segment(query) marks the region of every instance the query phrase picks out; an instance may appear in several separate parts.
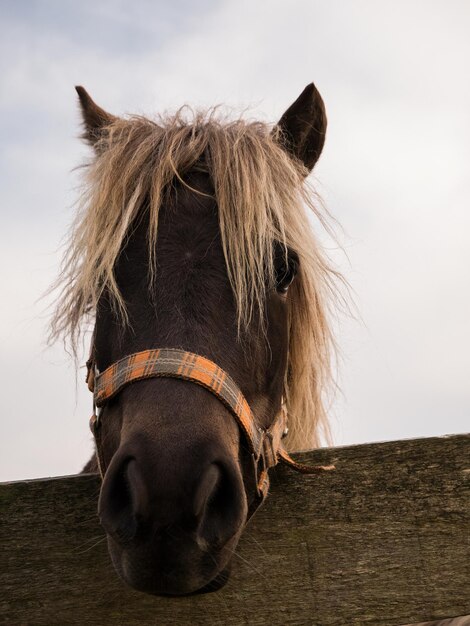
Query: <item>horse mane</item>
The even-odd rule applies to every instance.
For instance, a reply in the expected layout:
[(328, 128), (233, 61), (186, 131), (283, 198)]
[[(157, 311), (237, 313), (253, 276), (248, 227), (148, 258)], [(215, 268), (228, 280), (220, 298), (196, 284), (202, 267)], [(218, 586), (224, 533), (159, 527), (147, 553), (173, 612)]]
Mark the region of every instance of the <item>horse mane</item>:
[(277, 139), (278, 127), (272, 129), (268, 124), (243, 120), (227, 121), (215, 109), (195, 114), (184, 107), (175, 114), (151, 120), (143, 117), (115, 118), (103, 131), (95, 147), (96, 156), (85, 168), (85, 182), (77, 216), (72, 227), (60, 274), (55, 286), (59, 293), (51, 325), (51, 339), (68, 339), (75, 353), (85, 323), (91, 320), (104, 289), (111, 295), (116, 310), (126, 321), (126, 307), (115, 279), (114, 268), (121, 249), (132, 230), (131, 226), (144, 202), (148, 203), (150, 268), (154, 267), (159, 208), (177, 181), (186, 184), (183, 176), (195, 167), (205, 169), (211, 178), (218, 207), (221, 237), (229, 277), (237, 307), (239, 330), (248, 327), (254, 316), (263, 316), (266, 291), (274, 286), (273, 243), (278, 242), (297, 253), (300, 263), (297, 277), (289, 289), (287, 298), (289, 333), (288, 363), (284, 393), (289, 419), (288, 447), (293, 451), (319, 446), (322, 435), (330, 439), (325, 407), (325, 392), (332, 381), (331, 359), (334, 345), (329, 319), (331, 308), (335, 301), (337, 272), (332, 269), (312, 229), (312, 215), (328, 228), (325, 212), (316, 206), (316, 196), (306, 180), (306, 170), (286, 153)]

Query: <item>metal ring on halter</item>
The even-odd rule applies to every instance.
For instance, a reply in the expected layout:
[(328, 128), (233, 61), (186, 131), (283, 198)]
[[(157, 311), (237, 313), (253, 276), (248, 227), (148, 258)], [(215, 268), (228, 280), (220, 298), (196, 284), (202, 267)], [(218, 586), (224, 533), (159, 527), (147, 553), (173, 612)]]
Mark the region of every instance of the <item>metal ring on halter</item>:
[(94, 401), (93, 402), (93, 411), (92, 415), (90, 419), (90, 429), (95, 436), (97, 430), (101, 425), (100, 417), (101, 417), (102, 408), (97, 407)]
[[(96, 418), (94, 425), (95, 427), (99, 427), (100, 423), (100, 419), (103, 407), (98, 407), (96, 404), (95, 398), (93, 395), (93, 412)], [(93, 363), (93, 382), (96, 380), (100, 373), (100, 372), (96, 364), (97, 363)]]

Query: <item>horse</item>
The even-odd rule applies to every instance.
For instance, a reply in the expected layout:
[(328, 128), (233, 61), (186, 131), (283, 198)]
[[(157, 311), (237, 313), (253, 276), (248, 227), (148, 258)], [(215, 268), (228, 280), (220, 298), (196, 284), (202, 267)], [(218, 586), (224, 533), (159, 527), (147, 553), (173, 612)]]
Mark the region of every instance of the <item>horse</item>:
[(173, 596), (216, 591), (228, 581), (232, 557), (248, 520), (262, 502), (270, 485), (268, 470), (280, 460), (298, 468), (287, 452), (315, 447), (328, 429), (324, 396), (332, 381), (331, 355), (335, 344), (330, 322), (338, 277), (314, 231), (314, 220), (329, 225), (307, 178), (321, 155), (328, 123), (323, 100), (312, 82), (275, 124), (228, 117), (216, 107), (203, 112), (185, 108), (150, 119), (142, 116), (115, 117), (98, 106), (83, 87), (76, 87), (83, 120), (83, 138), (92, 147), (90, 161), (85, 165), (83, 190), (56, 286), (60, 288), (51, 328), (52, 338), (68, 338), (75, 352), (86, 331), (93, 329), (87, 380), (95, 399), (91, 424), (97, 451), (84, 470), (102, 472), (98, 512), (115, 570), (128, 585), (148, 594)]

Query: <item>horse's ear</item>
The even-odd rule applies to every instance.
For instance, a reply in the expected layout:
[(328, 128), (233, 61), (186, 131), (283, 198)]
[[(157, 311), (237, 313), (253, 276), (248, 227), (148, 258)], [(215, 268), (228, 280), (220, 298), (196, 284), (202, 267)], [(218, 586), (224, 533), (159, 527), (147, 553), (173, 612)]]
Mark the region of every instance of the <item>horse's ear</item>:
[(102, 136), (103, 129), (112, 123), (117, 118), (108, 113), (96, 104), (85, 89), (81, 86), (75, 86), (79, 98), (85, 130), (84, 137), (90, 144), (95, 145)]
[(320, 156), (325, 140), (327, 121), (324, 103), (315, 85), (311, 83), (306, 87), (298, 98), (286, 111), (272, 132), (288, 152), (303, 163), (310, 172)]

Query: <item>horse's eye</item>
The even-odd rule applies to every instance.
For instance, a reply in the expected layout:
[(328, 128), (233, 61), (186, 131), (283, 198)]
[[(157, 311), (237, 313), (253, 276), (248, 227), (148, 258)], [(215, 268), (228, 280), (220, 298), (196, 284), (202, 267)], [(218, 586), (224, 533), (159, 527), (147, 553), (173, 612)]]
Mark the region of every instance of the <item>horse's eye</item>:
[(276, 268), (276, 290), (281, 294), (286, 294), (290, 285), (294, 279), (296, 275), (297, 271), (298, 263), (295, 258), (289, 257), (286, 264), (285, 259), (283, 263)]

